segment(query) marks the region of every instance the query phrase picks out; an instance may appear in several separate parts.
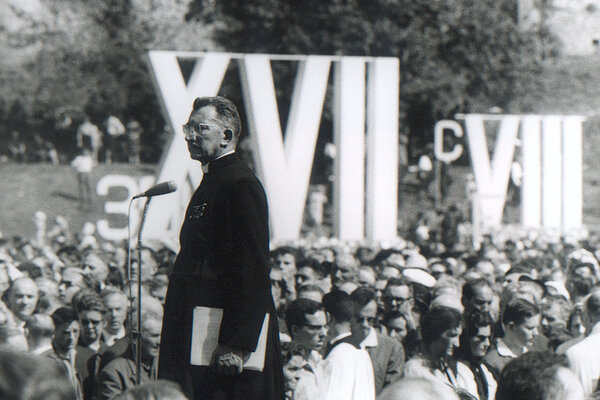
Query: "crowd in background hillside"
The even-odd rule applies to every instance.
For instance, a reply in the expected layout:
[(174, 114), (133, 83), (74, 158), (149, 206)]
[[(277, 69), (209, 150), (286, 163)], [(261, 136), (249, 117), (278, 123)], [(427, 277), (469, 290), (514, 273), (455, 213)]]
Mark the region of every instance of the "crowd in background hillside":
[[(122, 120), (114, 115), (109, 115), (101, 121), (92, 121), (86, 116), (81, 119), (73, 119), (67, 116), (63, 116), (57, 120), (56, 126), (39, 132), (24, 131), (14, 128), (6, 132), (0, 153), (0, 160), (4, 161), (33, 163), (42, 162), (54, 164), (67, 163), (85, 148), (90, 150), (96, 163), (128, 162), (134, 164), (140, 163), (143, 154), (146, 160), (153, 157), (148, 154), (153, 151), (142, 139), (144, 129), (138, 121), (132, 118)], [(157, 132), (157, 138), (161, 139), (165, 132)]]
[[(597, 358), (587, 359), (581, 355), (581, 346), (596, 338), (600, 319), (599, 269), (600, 242), (593, 235), (582, 241), (570, 236), (557, 236), (503, 230), (483, 236), (480, 244), (474, 245), (470, 228), (455, 205), (442, 213), (420, 215), (404, 238), (382, 243), (359, 242), (351, 243), (314, 235), (292, 243), (273, 243), (271, 276), (272, 292), (279, 316), (288, 399), (318, 399), (339, 398), (340, 388), (355, 387), (349, 398), (365, 391), (372, 398), (402, 391), (406, 385), (434, 390), (452, 387), (452, 396), (481, 399), (509, 399), (515, 367), (519, 376), (536, 377), (543, 365), (558, 370), (577, 376), (587, 396), (594, 395), (600, 373)], [(78, 399), (111, 399), (135, 386), (135, 349), (132, 345), (132, 320), (127, 310), (136, 305), (138, 270), (142, 277), (142, 382), (155, 380), (162, 319), (162, 307), (177, 246), (170, 242), (150, 243), (143, 249), (140, 268), (135, 250), (131, 260), (132, 272), (128, 277), (126, 244), (103, 241), (96, 236), (92, 224), (75, 233), (64, 218), (58, 217), (48, 225), (42, 212), (35, 216), (37, 231), (35, 238), (9, 237), (0, 238), (0, 347), (3, 352), (27, 352), (51, 361)], [(0, 386), (8, 384), (0, 366)], [(336, 336), (346, 347), (336, 345)], [(350, 371), (342, 365), (355, 365)]]

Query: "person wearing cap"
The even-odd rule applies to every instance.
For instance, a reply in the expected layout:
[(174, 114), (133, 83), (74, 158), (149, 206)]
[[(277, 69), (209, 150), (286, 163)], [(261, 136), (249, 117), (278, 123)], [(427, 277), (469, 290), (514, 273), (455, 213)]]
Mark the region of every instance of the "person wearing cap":
[(375, 298), (375, 293), (371, 288), (361, 287), (355, 290), (351, 295), (351, 299), (353, 306), (353, 316), (351, 324), (352, 335), (360, 345), (360, 347), (366, 349), (370, 356), (374, 372), (376, 393), (379, 394), (384, 387), (394, 382), (400, 378), (402, 369), (405, 359), (405, 354), (402, 345), (397, 341), (376, 331), (374, 327), (377, 317), (377, 304)]
[(416, 252), (411, 252), (407, 258), (405, 266), (403, 267), (408, 269), (410, 268), (414, 268), (426, 270), (428, 267), (428, 262), (426, 258), (422, 255)]

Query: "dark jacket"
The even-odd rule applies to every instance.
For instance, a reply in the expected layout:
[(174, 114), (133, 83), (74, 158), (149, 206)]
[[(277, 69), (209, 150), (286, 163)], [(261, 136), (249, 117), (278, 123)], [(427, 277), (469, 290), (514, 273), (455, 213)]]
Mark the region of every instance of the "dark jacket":
[[(136, 375), (137, 371), (136, 359), (132, 350), (128, 350), (125, 354), (110, 361), (102, 370), (98, 375), (97, 382), (95, 390), (96, 394), (95, 400), (111, 400), (128, 389), (135, 387), (138, 382)], [(141, 365), (139, 383), (143, 383), (152, 380), (156, 379), (156, 358), (151, 365)]]
[[(270, 280), (268, 215), (266, 197), (262, 185), (235, 153), (211, 162), (209, 169), (189, 203), (180, 235), (181, 248), (174, 265), (166, 298), (159, 366), (159, 377), (178, 382), (190, 399), (284, 399), (284, 391), (277, 318), (271, 294)], [(244, 370), (241, 375), (233, 377), (218, 376), (211, 373), (208, 367), (190, 366), (190, 347), (193, 310), (195, 306), (216, 307), (224, 309), (218, 343), (251, 351), (255, 350), (265, 313), (271, 313), (264, 372)]]
[(376, 347), (365, 347), (370, 356), (373, 366), (375, 380), (376, 394), (379, 394), (384, 387), (400, 379), (402, 370), (405, 360), (405, 354), (402, 345), (396, 340), (387, 336), (378, 333), (376, 334), (378, 343)]

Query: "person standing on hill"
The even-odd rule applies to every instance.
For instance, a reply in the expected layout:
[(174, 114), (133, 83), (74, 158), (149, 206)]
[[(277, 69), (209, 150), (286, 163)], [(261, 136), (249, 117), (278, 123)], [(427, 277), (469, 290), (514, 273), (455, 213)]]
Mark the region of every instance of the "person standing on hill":
[(76, 137), (77, 145), (78, 149), (82, 149), (86, 148), (90, 149), (92, 158), (95, 163), (99, 162), (98, 161), (98, 154), (99, 150), (102, 145), (102, 133), (99, 128), (90, 121), (89, 117), (86, 116), (82, 124), (78, 128)]
[(94, 163), (91, 152), (89, 148), (83, 148), (82, 152), (71, 162), (71, 166), (73, 166), (77, 172), (79, 193), (80, 209), (83, 209), (86, 204), (91, 206), (92, 200), (91, 173), (94, 165)]

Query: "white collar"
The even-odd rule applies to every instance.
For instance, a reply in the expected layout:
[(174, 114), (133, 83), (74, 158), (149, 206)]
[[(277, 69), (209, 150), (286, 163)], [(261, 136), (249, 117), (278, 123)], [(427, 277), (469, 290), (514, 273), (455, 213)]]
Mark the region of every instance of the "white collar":
[(43, 345), (33, 350), (30, 352), (36, 355), (40, 355), (45, 352), (53, 348), (51, 343), (47, 343), (49, 344)]
[[(235, 150), (231, 150), (219, 156), (212, 161), (214, 161), (224, 157), (231, 154), (235, 153)], [(202, 167), (202, 171), (204, 174), (208, 173), (209, 169), (210, 162), (206, 164), (202, 164), (201, 169)]]
[(515, 358), (517, 357), (503, 340), (502, 338), (497, 338), (496, 341), (496, 347), (499, 355), (504, 357), (508, 357)]
[(333, 338), (329, 341), (329, 344), (332, 345), (341, 340), (351, 335), (351, 332), (344, 332)]
[(316, 350), (311, 350), (309, 354), (309, 359), (313, 361), (319, 361), (322, 359), (322, 355)]
[(116, 334), (113, 334), (105, 330), (102, 333), (102, 335), (104, 342), (108, 342), (123, 338), (126, 334), (125, 328), (122, 325), (119, 330)]
[(367, 347), (377, 347), (378, 343), (377, 334), (374, 328), (372, 326), (369, 333), (366, 338), (362, 341), (360, 345), (363, 349)]
[(600, 333), (600, 322), (597, 322), (592, 328), (592, 329), (589, 334), (589, 335), (586, 336), (592, 336), (590, 335), (595, 334)]

